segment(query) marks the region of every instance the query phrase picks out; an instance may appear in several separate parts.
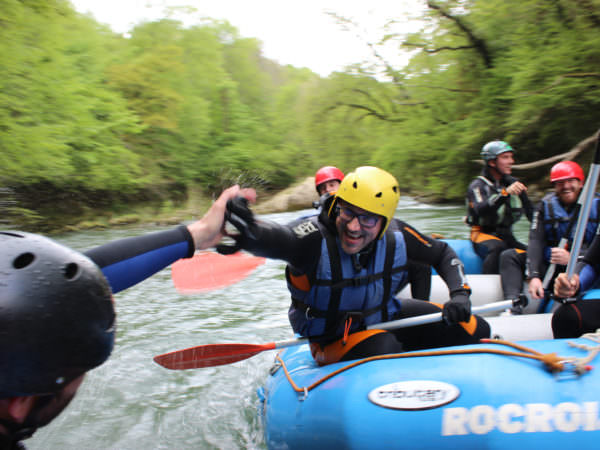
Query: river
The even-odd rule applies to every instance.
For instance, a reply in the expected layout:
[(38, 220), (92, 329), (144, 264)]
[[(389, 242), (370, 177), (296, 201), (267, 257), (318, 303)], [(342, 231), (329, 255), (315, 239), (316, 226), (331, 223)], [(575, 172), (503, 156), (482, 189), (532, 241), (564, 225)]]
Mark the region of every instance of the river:
[[(149, 279), (115, 296), (118, 319), (117, 339), (114, 351), (108, 361), (88, 374), (76, 397), (66, 411), (48, 426), (39, 430), (27, 443), (28, 449), (261, 449), (265, 448), (260, 421), (257, 414), (258, 401), (256, 390), (264, 382), (274, 357), (274, 352), (265, 352), (241, 362), (219, 367), (182, 371), (170, 371), (155, 364), (151, 357), (170, 351), (208, 343), (264, 343), (293, 338), (287, 318), (289, 297), (284, 278), (284, 264), (278, 261), (267, 261), (245, 279), (228, 287), (203, 294), (181, 295), (173, 288), (169, 267)], [(468, 237), (468, 228), (461, 222), (466, 209), (461, 205), (427, 205), (402, 196), (396, 215), (425, 234), (436, 232), (453, 239)], [(79, 232), (55, 237), (59, 241), (76, 249), (85, 250), (114, 239), (155, 231), (160, 228), (149, 227)], [(261, 217), (283, 223), (315, 211), (305, 211), (267, 215)], [(522, 219), (514, 230), (518, 238), (526, 242), (528, 221)]]

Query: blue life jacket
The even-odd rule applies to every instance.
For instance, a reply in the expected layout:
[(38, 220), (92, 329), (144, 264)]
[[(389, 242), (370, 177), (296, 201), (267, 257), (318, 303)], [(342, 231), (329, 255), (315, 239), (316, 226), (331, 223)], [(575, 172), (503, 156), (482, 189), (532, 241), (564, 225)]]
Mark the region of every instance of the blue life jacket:
[[(565, 235), (573, 214), (574, 208), (568, 213), (560, 202), (558, 196), (554, 193), (546, 195), (542, 200), (543, 206), (543, 223), (547, 245), (544, 250), (544, 256), (549, 262), (551, 248), (558, 246), (559, 242)], [(599, 219), (600, 197), (596, 193), (591, 207), (589, 216), (583, 241), (583, 248), (587, 248), (590, 244), (595, 236), (598, 225)], [(572, 243), (577, 217), (572, 219), (576, 222), (572, 225), (570, 236), (567, 237), (568, 241), (568, 248), (570, 248)]]
[(352, 318), (350, 332), (358, 331), (362, 326), (385, 321), (400, 309), (400, 302), (392, 295), (407, 277), (406, 268), (407, 259), (405, 242), (401, 232), (388, 230), (382, 239), (375, 241), (374, 255), (369, 259), (367, 267), (357, 272), (353, 265), (352, 257), (344, 252), (339, 244), (339, 239), (319, 223), (319, 228), (323, 237), (321, 244), (321, 255), (315, 273), (309, 276), (304, 286), (300, 287), (287, 267), (286, 274), (289, 289), (292, 295), (292, 305), (289, 311), (289, 319), (295, 332), (322, 341), (331, 341), (343, 335), (345, 320)]

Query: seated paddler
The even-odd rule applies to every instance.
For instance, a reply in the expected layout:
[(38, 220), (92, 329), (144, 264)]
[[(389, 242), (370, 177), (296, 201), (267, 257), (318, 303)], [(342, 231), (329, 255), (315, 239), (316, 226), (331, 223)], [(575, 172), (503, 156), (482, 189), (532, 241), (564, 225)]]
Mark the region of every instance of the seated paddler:
[[(471, 315), (470, 289), (464, 276), (463, 265), (455, 253), (445, 242), (428, 238), (416, 231), (415, 239), (408, 244), (402, 232), (389, 227), (396, 210), (400, 195), (398, 182), (392, 174), (375, 167), (359, 167), (343, 179), (326, 213), (306, 218), (302, 221), (284, 225), (255, 218), (244, 199), (233, 199), (227, 205), (226, 219), (239, 230), (232, 248), (218, 247), (224, 253), (244, 249), (254, 254), (287, 261), (286, 280), (292, 299), (288, 315), (294, 332), (310, 339), (312, 355), (320, 365), (382, 354), (445, 346), (470, 344), (490, 335), (489, 325), (481, 318)], [(450, 301), (442, 305), (409, 298), (397, 299), (393, 293), (406, 280), (408, 259), (434, 266), (450, 290)], [(444, 320), (436, 323), (388, 331), (366, 328), (377, 323), (441, 311)]]

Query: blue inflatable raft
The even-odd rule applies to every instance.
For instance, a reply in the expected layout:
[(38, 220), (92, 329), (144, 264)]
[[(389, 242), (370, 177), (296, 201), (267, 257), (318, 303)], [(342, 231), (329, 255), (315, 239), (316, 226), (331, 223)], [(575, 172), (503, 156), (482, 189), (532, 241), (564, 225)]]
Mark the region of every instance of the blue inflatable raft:
[[(428, 449), (451, 448), (469, 449), (556, 448), (598, 448), (600, 440), (600, 360), (594, 361), (595, 352), (600, 350), (600, 336), (569, 340), (551, 340), (550, 314), (525, 314), (514, 316), (488, 317), (493, 335), (512, 341), (530, 339), (520, 343), (540, 355), (534, 357), (563, 364), (563, 371), (553, 372), (544, 362), (521, 355), (519, 351), (504, 344), (492, 343), (434, 349), (440, 355), (418, 356), (422, 351), (333, 364), (319, 368), (314, 361), (306, 344), (281, 351), (264, 386), (258, 390), (266, 444), (270, 449)], [(481, 261), (468, 240), (447, 240), (463, 262), (473, 293), (471, 297), (474, 305), (502, 300), (502, 292), (498, 275), (481, 275)], [(432, 279), (432, 301), (447, 300), (447, 288), (436, 274)], [(600, 290), (588, 292), (585, 298), (600, 298)], [(500, 354), (501, 350), (517, 354)]]
[[(361, 363), (347, 362), (318, 367), (314, 362), (306, 345), (285, 349), (270, 374), (264, 388), (259, 389), (266, 444), (270, 449), (428, 449), (451, 448), (469, 449), (556, 448), (597, 448), (600, 441), (600, 368), (589, 368), (598, 361), (587, 362), (600, 343), (584, 338), (573, 340), (546, 340), (525, 342), (525, 346), (542, 354), (555, 354), (554, 362), (563, 364), (565, 371), (552, 373), (542, 361), (524, 357), (482, 352), (486, 349), (521, 353), (513, 348), (493, 343), (436, 349), (450, 354), (431, 356), (412, 356), (421, 352), (406, 353), (402, 359), (391, 355)], [(569, 341), (582, 347), (570, 346)]]

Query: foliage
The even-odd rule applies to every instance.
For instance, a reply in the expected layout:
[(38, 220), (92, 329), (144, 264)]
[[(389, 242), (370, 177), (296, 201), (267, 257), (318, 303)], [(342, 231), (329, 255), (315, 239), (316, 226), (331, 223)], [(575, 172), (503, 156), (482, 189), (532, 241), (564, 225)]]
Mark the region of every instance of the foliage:
[[(411, 34), (382, 31), (381, 45), (395, 42), (399, 52), (413, 52), (408, 65), (396, 68), (379, 56), (376, 43), (369, 43), (385, 69), (386, 79), (376, 75), (372, 66), (355, 65), (324, 79), (307, 69), (282, 66), (263, 57), (259, 40), (242, 36), (227, 22), (204, 19), (189, 27), (171, 18), (140, 24), (127, 37), (114, 34), (105, 26), (75, 12), (67, 0), (0, 0), (0, 187), (27, 197), (28, 222), (39, 220), (35, 198), (50, 199), (76, 193), (80, 200), (118, 199), (119, 204), (146, 198), (178, 198), (195, 185), (216, 191), (229, 182), (257, 183), (261, 189), (280, 189), (324, 165), (336, 165), (346, 172), (359, 165), (376, 164), (396, 174), (404, 191), (426, 194), (441, 200), (461, 201), (468, 183), (480, 168), (476, 163), (482, 144), (497, 137), (511, 142), (521, 163), (563, 153), (597, 130), (600, 94), (600, 0), (487, 0), (425, 0), (420, 30)], [(547, 166), (540, 172), (522, 173), (526, 177), (544, 176)], [(40, 185), (48, 191), (42, 197), (34, 194)], [(13, 213), (24, 205), (11, 205)]]

